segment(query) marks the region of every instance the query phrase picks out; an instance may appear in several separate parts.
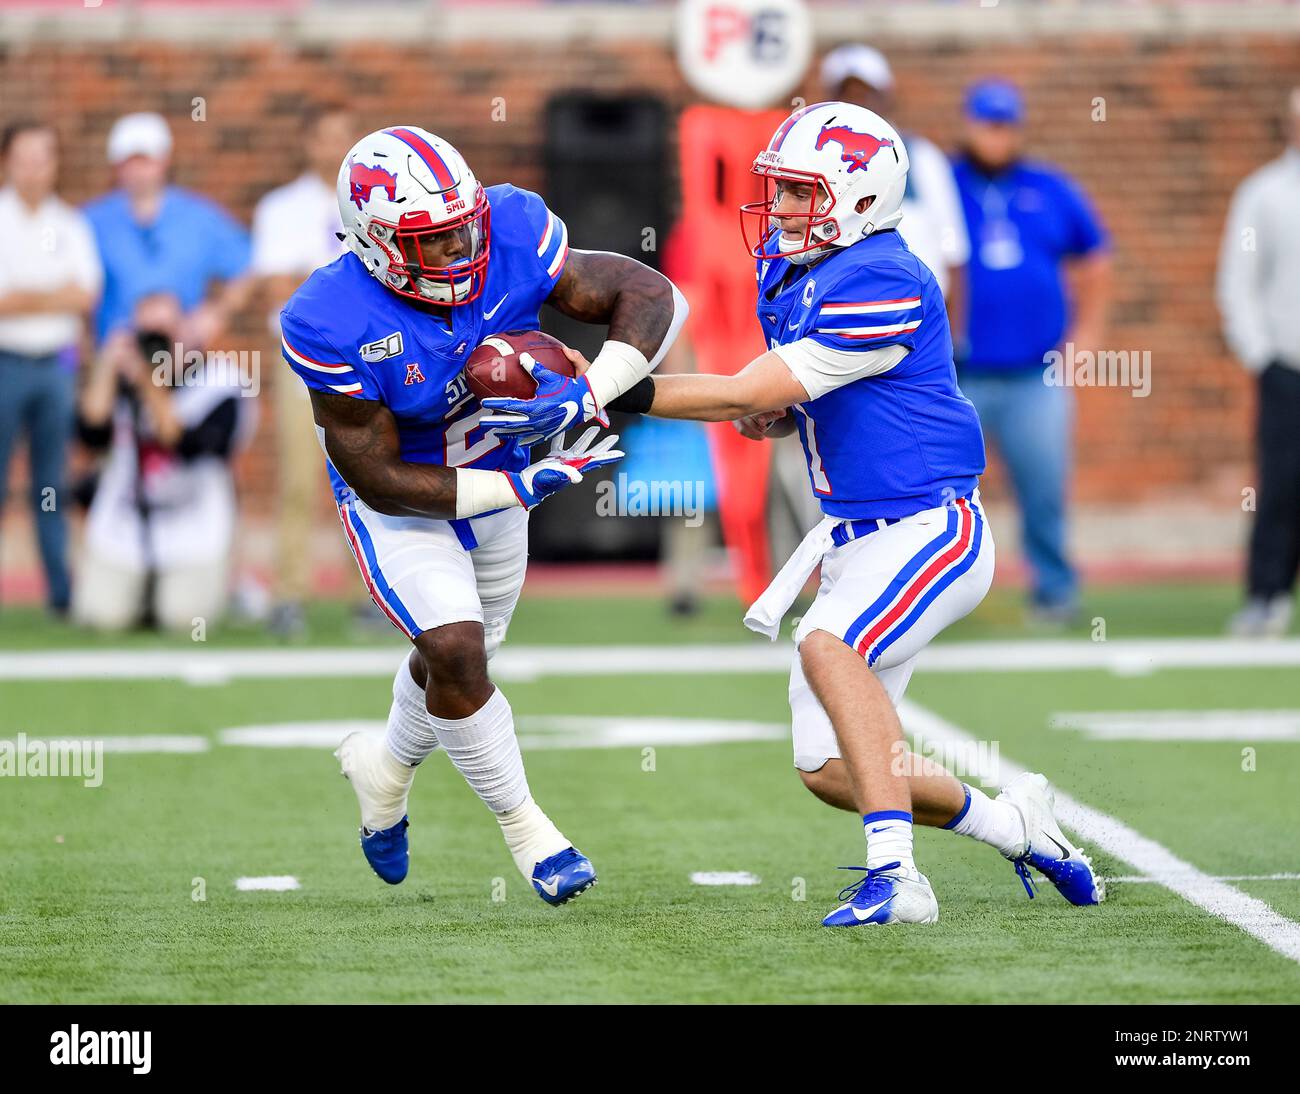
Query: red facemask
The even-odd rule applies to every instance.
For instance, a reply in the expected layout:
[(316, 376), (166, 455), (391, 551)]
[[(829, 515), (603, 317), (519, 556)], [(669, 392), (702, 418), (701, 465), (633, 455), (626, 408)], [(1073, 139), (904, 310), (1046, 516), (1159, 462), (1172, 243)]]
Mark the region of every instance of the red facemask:
[[(432, 303), (457, 306), (476, 300), (483, 293), (490, 248), (490, 208), (481, 185), (473, 206), (457, 217), (435, 222), (423, 211), (404, 215), (396, 225), (372, 221), (372, 237), (382, 246), (389, 258), (389, 268), (385, 283), (397, 295), (426, 304)], [(451, 233), (462, 233), (472, 257), (455, 259), (450, 265), (434, 266), (425, 261), (424, 247), (433, 240)], [(435, 299), (419, 292), (417, 284), (420, 280), (450, 287), (446, 299)], [(373, 234), (375, 224), (391, 232), (391, 239), (383, 239)]]
[[(838, 234), (838, 227), (831, 215), (835, 205), (835, 199), (824, 176), (819, 173), (807, 172), (763, 166), (756, 162), (751, 172), (763, 180), (764, 200), (745, 204), (740, 207), (742, 235), (751, 257), (760, 258), (805, 253), (823, 246)], [(778, 218), (774, 213), (775, 205), (781, 197), (780, 188), (782, 183), (812, 186), (805, 208), (781, 212)], [(776, 220), (803, 222), (803, 238), (798, 247), (776, 250), (773, 246), (781, 230)], [(812, 236), (813, 230), (827, 224), (833, 229), (824, 238)], [(757, 219), (756, 238), (751, 239), (751, 228)], [(817, 207), (818, 196), (823, 195), (821, 208)]]

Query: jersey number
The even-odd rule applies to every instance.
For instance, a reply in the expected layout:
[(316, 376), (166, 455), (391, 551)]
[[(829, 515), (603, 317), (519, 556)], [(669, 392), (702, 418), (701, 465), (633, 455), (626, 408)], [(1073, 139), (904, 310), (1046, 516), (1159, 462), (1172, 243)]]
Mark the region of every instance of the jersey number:
[(803, 416), (804, 426), (805, 450), (814, 489), (816, 493), (830, 495), (831, 485), (825, 471), (823, 460), (817, 445), (815, 422), (800, 405), (793, 408)]
[(450, 467), (464, 466), (470, 464), (501, 446), (503, 442), (495, 430), (488, 430), (479, 440), (470, 443), (470, 434), (478, 427), (480, 419), (487, 414), (486, 408), (479, 408), (475, 412), (453, 422), (446, 427), (444, 434), (444, 465)]

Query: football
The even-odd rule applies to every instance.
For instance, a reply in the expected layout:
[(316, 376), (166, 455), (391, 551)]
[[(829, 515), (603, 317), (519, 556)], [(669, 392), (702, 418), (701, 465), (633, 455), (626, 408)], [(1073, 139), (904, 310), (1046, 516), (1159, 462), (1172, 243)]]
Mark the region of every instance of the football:
[(574, 366), (565, 355), (563, 343), (540, 331), (509, 332), (490, 336), (477, 346), (471, 354), (464, 370), (468, 387), (479, 400), (490, 396), (530, 399), (536, 395), (536, 383), (520, 363), (520, 355), (528, 353), (537, 364), (568, 377), (575, 374)]

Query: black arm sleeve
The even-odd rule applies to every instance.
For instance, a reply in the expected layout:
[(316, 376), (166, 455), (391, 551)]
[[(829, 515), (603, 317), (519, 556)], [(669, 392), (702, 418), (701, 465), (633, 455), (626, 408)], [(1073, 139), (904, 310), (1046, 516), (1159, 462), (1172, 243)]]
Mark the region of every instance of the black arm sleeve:
[(653, 376), (646, 376), (627, 391), (609, 402), (607, 409), (630, 414), (644, 414), (649, 411), (654, 399), (655, 387)]
[(184, 430), (176, 447), (177, 454), (183, 459), (189, 460), (205, 455), (215, 455), (224, 459), (230, 455), (238, 422), (238, 405), (236, 396), (231, 396), (216, 406), (203, 421)]

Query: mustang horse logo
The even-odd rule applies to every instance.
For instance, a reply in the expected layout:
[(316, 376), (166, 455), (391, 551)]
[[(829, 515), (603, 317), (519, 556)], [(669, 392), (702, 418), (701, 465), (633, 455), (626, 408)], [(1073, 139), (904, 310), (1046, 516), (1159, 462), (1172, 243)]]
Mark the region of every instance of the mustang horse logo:
[(396, 183), (396, 175), (378, 167), (373, 167), (351, 162), (349, 175), (351, 199), (359, 210), (370, 197), (374, 188), (381, 188), (386, 192), (389, 200), (395, 199)]
[(823, 126), (816, 140), (815, 148), (820, 151), (828, 141), (833, 141), (842, 145), (842, 161), (851, 163), (849, 173), (866, 168), (872, 159), (881, 148), (894, 148), (894, 142), (889, 139), (883, 139), (857, 132), (845, 126)]

